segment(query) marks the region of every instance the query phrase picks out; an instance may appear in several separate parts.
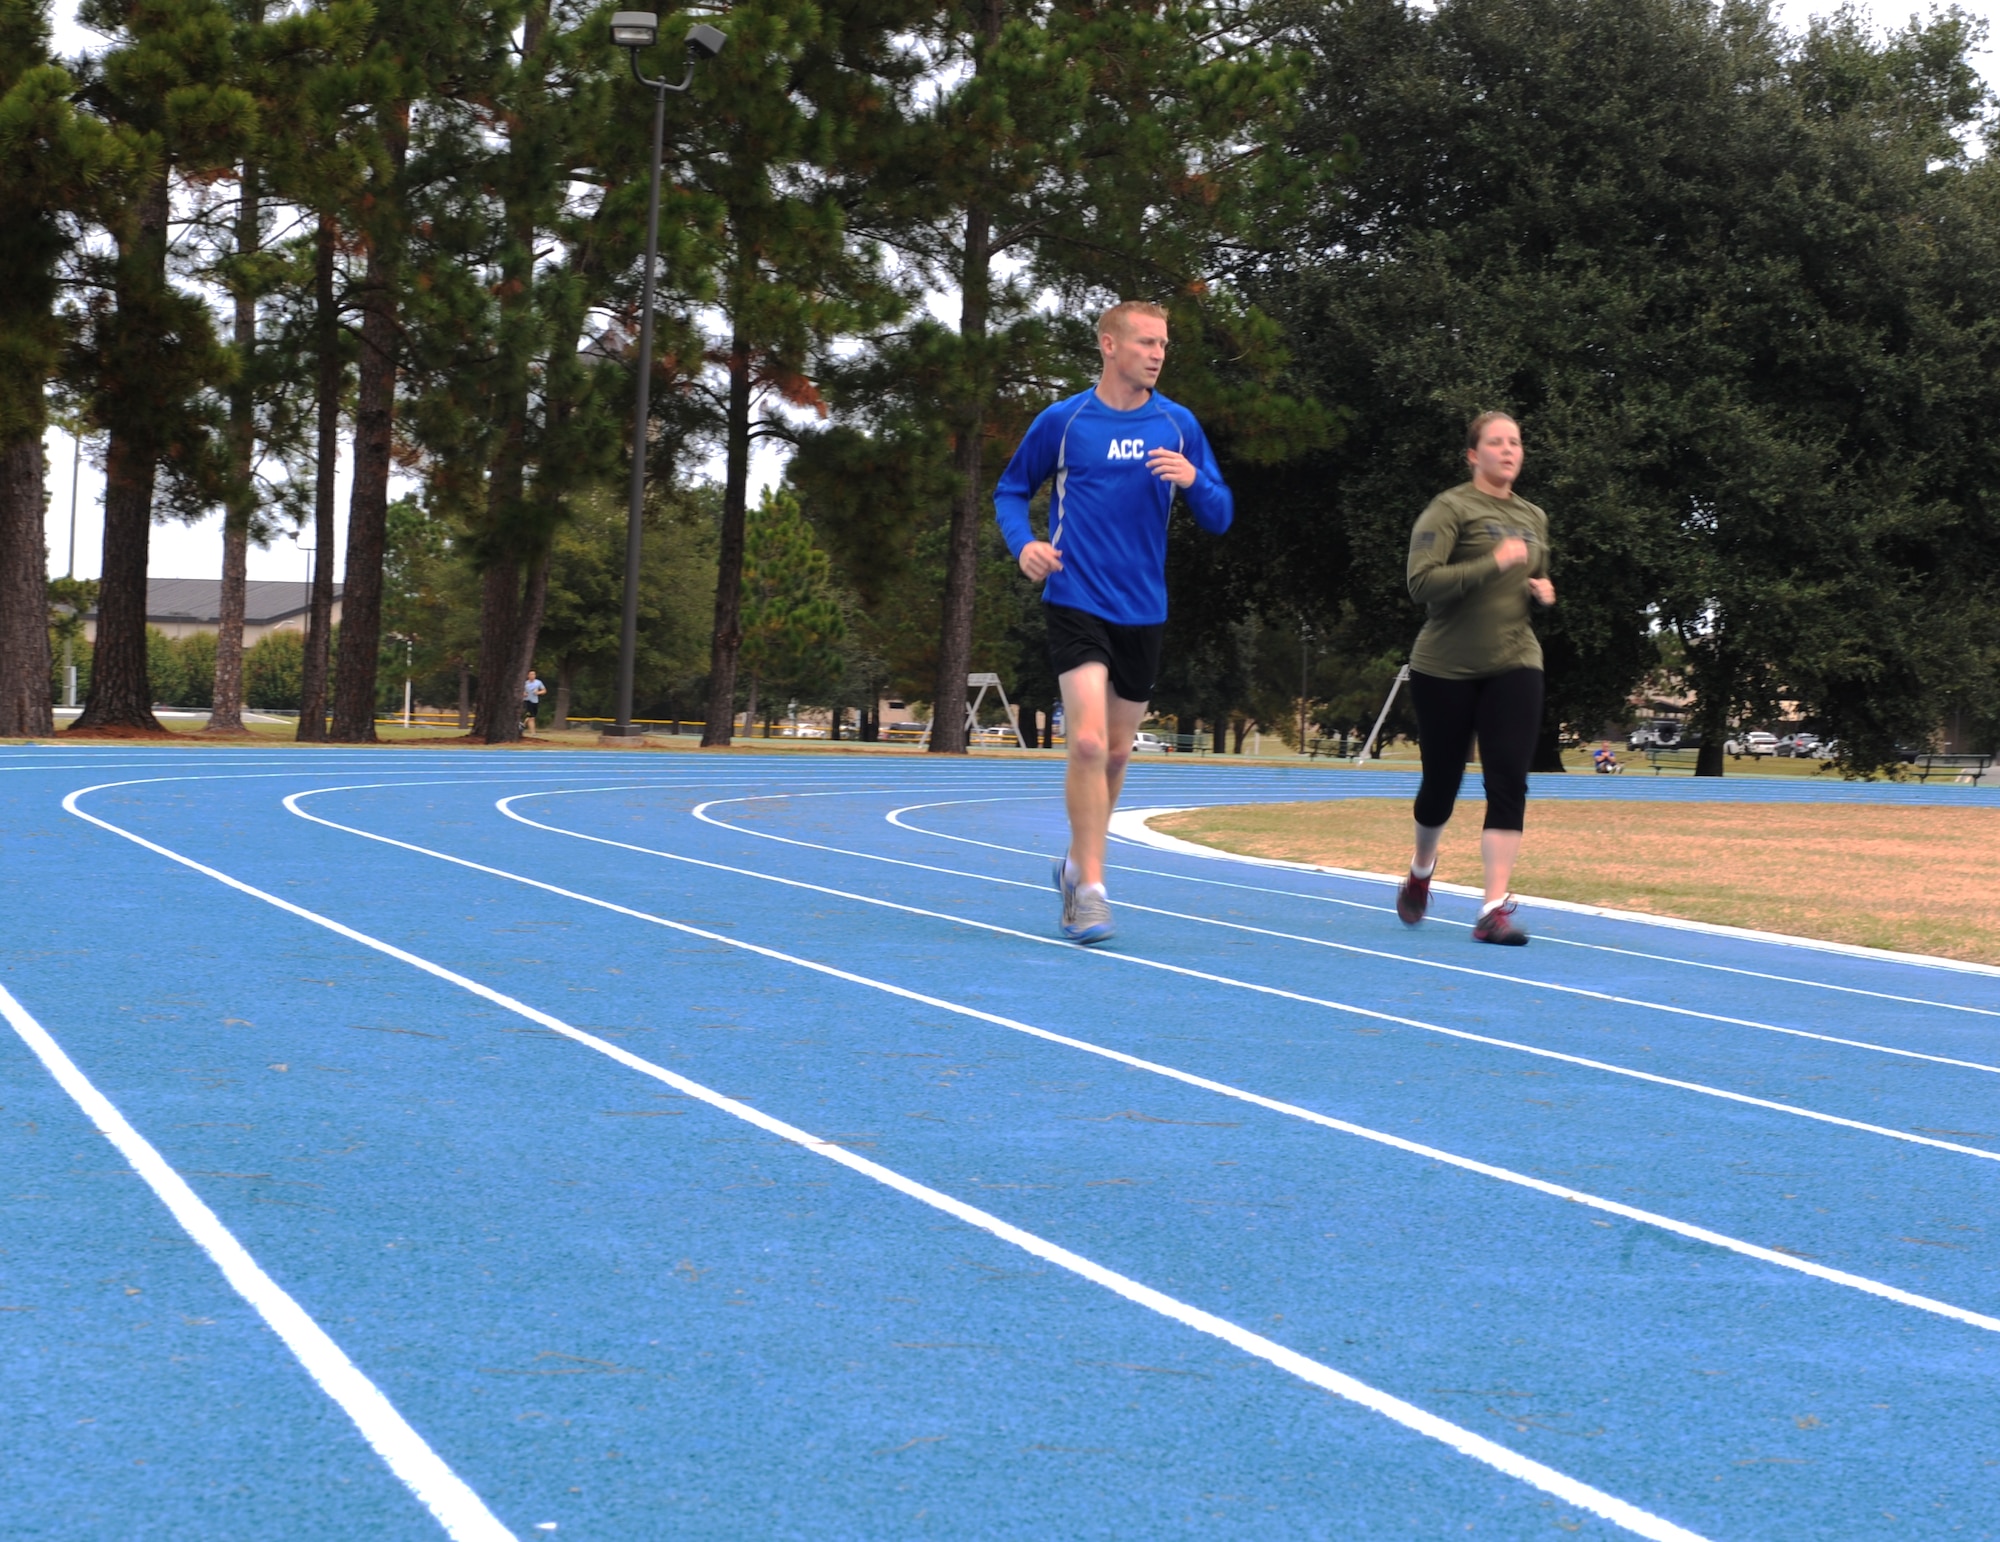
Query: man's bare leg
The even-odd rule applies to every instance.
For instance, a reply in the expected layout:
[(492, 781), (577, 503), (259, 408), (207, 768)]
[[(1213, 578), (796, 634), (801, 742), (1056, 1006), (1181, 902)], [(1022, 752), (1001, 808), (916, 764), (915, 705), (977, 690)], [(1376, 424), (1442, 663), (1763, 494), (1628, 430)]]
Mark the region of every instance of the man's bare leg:
[(1136, 731), (1146, 712), (1146, 703), (1125, 701), (1110, 690), (1107, 666), (1089, 662), (1060, 676), (1067, 747), (1065, 794), (1071, 832), (1069, 855), (1080, 884), (1103, 884), (1108, 821), (1121, 789)]

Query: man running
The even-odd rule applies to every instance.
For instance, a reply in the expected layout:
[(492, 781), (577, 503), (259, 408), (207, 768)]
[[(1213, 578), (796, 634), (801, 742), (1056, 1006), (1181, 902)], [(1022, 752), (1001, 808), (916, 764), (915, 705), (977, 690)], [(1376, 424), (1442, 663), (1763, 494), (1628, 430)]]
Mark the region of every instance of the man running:
[[(1197, 420), (1154, 388), (1168, 347), (1167, 313), (1158, 305), (1126, 300), (1105, 311), (1097, 323), (1103, 368), (1095, 387), (1047, 408), (1036, 418), (998, 483), (995, 500), (999, 525), (1022, 570), (1031, 580), (1044, 581), (1043, 603), (1052, 667), (1060, 682), (1067, 745), (1066, 800), (1071, 834), (1068, 854), (1055, 862), (1054, 882), (1062, 897), (1061, 933), (1079, 943), (1099, 943), (1114, 932), (1103, 875), (1108, 824), (1158, 670), (1166, 614), (1165, 559), (1169, 512), (1178, 489), (1203, 529), (1220, 535), (1232, 524), (1233, 501)], [(1053, 476), (1048, 541), (1035, 540), (1029, 516), (1030, 499)]]
[(1422, 779), (1414, 809), (1416, 851), (1397, 897), (1397, 915), (1412, 926), (1425, 916), (1440, 837), (1454, 807), (1471, 743), (1477, 734), (1487, 802), (1481, 845), (1485, 880), (1484, 901), (1472, 934), (1477, 942), (1524, 946), (1530, 937), (1511, 920), (1517, 905), (1507, 886), (1522, 838), (1529, 767), (1540, 724), (1544, 683), (1542, 650), (1529, 622), (1530, 601), (1550, 607), (1556, 595), (1548, 574), (1548, 520), (1543, 511), (1512, 492), (1524, 458), (1519, 426), (1505, 413), (1486, 412), (1469, 424), (1466, 455), (1473, 479), (1432, 499), (1414, 526), (1407, 562), (1408, 592), (1429, 611), (1410, 657), (1410, 687), (1419, 724)]

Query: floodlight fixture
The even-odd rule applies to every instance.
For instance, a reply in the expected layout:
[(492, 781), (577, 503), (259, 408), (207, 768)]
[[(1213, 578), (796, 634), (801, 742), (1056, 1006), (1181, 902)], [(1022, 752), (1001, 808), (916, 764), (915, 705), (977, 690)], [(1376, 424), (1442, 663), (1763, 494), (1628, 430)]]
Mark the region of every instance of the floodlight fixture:
[(634, 49), (651, 47), (657, 42), (659, 28), (657, 14), (648, 12), (620, 12), (614, 14), (610, 22), (611, 38), (614, 45)]
[(691, 28), (686, 36), (686, 50), (691, 59), (712, 59), (720, 53), (726, 41), (726, 33), (703, 22)]

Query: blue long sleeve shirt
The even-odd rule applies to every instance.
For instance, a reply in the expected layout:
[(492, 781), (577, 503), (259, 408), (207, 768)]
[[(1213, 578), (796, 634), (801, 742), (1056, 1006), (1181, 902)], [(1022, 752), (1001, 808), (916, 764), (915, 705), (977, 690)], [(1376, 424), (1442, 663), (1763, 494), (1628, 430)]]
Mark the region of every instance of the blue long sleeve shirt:
[[(1045, 580), (1044, 600), (1090, 613), (1118, 625), (1153, 625), (1166, 620), (1165, 556), (1169, 514), (1175, 492), (1181, 491), (1202, 529), (1219, 534), (1230, 528), (1234, 505), (1200, 425), (1189, 411), (1156, 392), (1142, 407), (1120, 412), (1088, 390), (1047, 408), (1035, 419), (999, 481), (995, 496), (997, 520), (1015, 558), (1033, 538), (1029, 500), (1053, 476), (1049, 540), (1061, 554), (1062, 568)], [(1196, 468), (1195, 482), (1183, 491), (1153, 473), (1147, 466), (1147, 454), (1160, 446), (1183, 454)]]

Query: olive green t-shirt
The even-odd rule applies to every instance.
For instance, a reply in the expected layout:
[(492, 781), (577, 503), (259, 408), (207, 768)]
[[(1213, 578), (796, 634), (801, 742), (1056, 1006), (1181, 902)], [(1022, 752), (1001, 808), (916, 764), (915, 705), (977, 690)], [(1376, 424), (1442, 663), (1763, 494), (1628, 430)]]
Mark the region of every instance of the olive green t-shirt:
[[(1425, 675), (1452, 679), (1479, 678), (1522, 667), (1543, 668), (1542, 650), (1531, 626), (1528, 578), (1548, 576), (1548, 522), (1544, 511), (1519, 496), (1495, 498), (1468, 482), (1435, 497), (1413, 528), (1407, 563), (1407, 581), (1411, 598), (1427, 607), (1428, 617), (1413, 647), (1409, 667)], [(1519, 537), (1528, 544), (1528, 560), (1502, 572), (1492, 554), (1507, 537)]]

